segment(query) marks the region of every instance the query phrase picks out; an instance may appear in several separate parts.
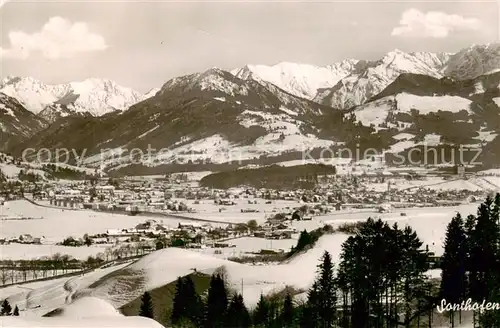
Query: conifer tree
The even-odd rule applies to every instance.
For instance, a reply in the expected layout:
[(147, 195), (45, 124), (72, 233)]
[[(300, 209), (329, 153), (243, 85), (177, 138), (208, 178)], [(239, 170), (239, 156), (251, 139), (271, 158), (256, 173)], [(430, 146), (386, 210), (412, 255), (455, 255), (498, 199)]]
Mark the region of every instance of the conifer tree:
[(488, 285), (496, 278), (496, 268), (493, 264), (497, 262), (498, 236), (498, 227), (491, 213), (491, 209), (493, 202), (489, 196), (484, 203), (479, 206), (475, 227), (472, 231), (472, 235), (469, 237), (471, 246), (470, 253), (470, 268), (472, 272), (470, 282), (470, 293), (473, 300), (481, 302), (489, 297)]
[(203, 313), (203, 305), (200, 297), (195, 290), (194, 284), (190, 276), (187, 276), (183, 278), (179, 277), (176, 283), (176, 289), (174, 297), (172, 311), (170, 319), (173, 324), (176, 325), (180, 323), (186, 324), (186, 322), (190, 322), (198, 327), (202, 325)]
[(266, 327), (269, 323), (270, 307), (267, 301), (264, 297), (262, 293), (255, 309), (253, 316), (253, 324), (257, 327)]
[(19, 309), (17, 305), (16, 305), (14, 309), (13, 316), (19, 316)]
[(0, 312), (1, 317), (2, 316), (10, 316), (11, 314), (12, 308), (10, 304), (7, 299), (5, 299), (2, 304)]
[(203, 304), (200, 297), (195, 289), (194, 283), (189, 275), (184, 278), (183, 288), (184, 292), (185, 306), (183, 316), (187, 318), (192, 322), (198, 327), (202, 326), (203, 320)]
[(221, 275), (217, 274), (212, 276), (210, 281), (210, 285), (208, 290), (208, 294), (206, 302), (204, 324), (205, 328), (214, 328), (221, 327), (223, 324), (227, 309), (228, 305), (228, 293), (226, 287), (225, 281)]
[(297, 244), (293, 249), (291, 253), (293, 254), (294, 253), (299, 252), (305, 249), (305, 248), (313, 243), (313, 239), (311, 235), (307, 230), (303, 230), (300, 234), (298, 239)]
[(350, 327), (349, 308), (349, 298), (352, 293), (352, 289), (353, 285), (352, 280), (354, 273), (350, 270), (352, 270), (354, 266), (352, 262), (354, 259), (355, 237), (351, 236), (346, 241), (342, 246), (342, 252), (340, 258), (341, 260), (339, 266), (337, 277), (337, 281), (338, 287), (342, 295), (342, 316), (340, 319), (339, 325), (344, 328)]
[[(452, 304), (458, 304), (464, 300), (466, 292), (466, 270), (465, 266), (466, 262), (466, 240), (464, 227), (464, 223), (460, 214), (457, 214), (448, 225), (445, 238), (444, 248), (444, 252), (441, 263), (441, 283), (440, 290), (441, 298)], [(449, 317), (453, 328), (454, 326), (454, 312), (452, 310)]]
[(406, 327), (410, 327), (412, 322), (419, 313), (420, 309), (415, 309), (414, 304), (417, 298), (425, 294), (427, 276), (426, 278), (425, 273), (428, 269), (428, 253), (422, 249), (423, 244), (411, 227), (407, 226), (403, 231), (402, 245), (403, 255), (401, 263), (403, 263), (402, 272), (402, 289), (404, 301), (404, 324)]
[[(360, 228), (356, 235), (347, 239), (342, 246), (342, 252), (337, 281), (339, 289), (343, 295), (344, 310), (347, 310), (347, 303), (350, 302), (350, 311), (346, 311), (340, 321), (341, 327), (382, 327), (396, 327), (400, 325), (409, 326), (414, 319), (418, 316), (420, 309), (415, 307), (415, 303), (419, 304), (418, 299), (425, 299), (427, 262), (428, 254), (421, 249), (422, 243), (414, 231), (408, 227), (401, 231), (396, 224), (392, 227), (380, 220), (368, 219)], [(404, 313), (400, 313), (399, 304), (404, 306)], [(346, 317), (349, 312), (350, 320)], [(393, 302), (398, 298), (400, 302)]]
[(154, 319), (154, 315), (153, 306), (151, 295), (149, 293), (149, 292), (145, 292), (141, 298), (141, 304), (139, 314), (139, 316), (141, 316)]
[(251, 319), (248, 311), (244, 303), (242, 295), (237, 294), (232, 297), (229, 305), (228, 312), (226, 318), (226, 322), (225, 326), (233, 328), (247, 328), (251, 326)]
[[(479, 242), (477, 242), (479, 250), (475, 255), (479, 257), (478, 261), (484, 261), (480, 267), (478, 279), (478, 285), (484, 287), (484, 290), (479, 287), (479, 291), (484, 291), (484, 295), (484, 299), (491, 303), (500, 302), (500, 215), (500, 194), (497, 194), (494, 198), (488, 197), (478, 210), (478, 216), (476, 228), (477, 232), (476, 236)], [(489, 327), (496, 327), (500, 326), (500, 311), (486, 311), (479, 316), (480, 326)]]
[(176, 325), (182, 318), (184, 314), (184, 310), (186, 305), (186, 301), (184, 291), (184, 280), (180, 277), (179, 276), (176, 283), (175, 292), (175, 293), (173, 301), (173, 306), (171, 316), (171, 320), (172, 324)]
[(330, 255), (326, 250), (322, 258), (322, 263), (318, 266), (319, 270), (319, 276), (317, 280), (318, 290), (318, 314), (321, 327), (332, 327), (336, 318), (336, 305), (337, 301), (332, 259)]
[(290, 293), (287, 293), (284, 300), (282, 313), (281, 317), (282, 327), (292, 327), (294, 322), (294, 319), (295, 311), (292, 297)]
[(308, 292), (308, 298), (306, 304), (303, 305), (301, 314), (300, 327), (305, 328), (316, 328), (320, 327), (320, 322), (318, 310), (319, 308), (319, 289), (317, 281), (315, 281), (312, 286)]

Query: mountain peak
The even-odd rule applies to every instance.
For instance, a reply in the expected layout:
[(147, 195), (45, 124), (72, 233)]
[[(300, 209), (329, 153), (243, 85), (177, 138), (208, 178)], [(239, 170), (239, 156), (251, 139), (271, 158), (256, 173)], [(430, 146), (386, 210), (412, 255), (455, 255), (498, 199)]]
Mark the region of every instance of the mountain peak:
[(209, 69), (200, 74), (200, 78), (202, 78), (213, 75), (222, 75), (226, 73), (222, 69), (215, 67), (213, 67)]
[(56, 85), (46, 84), (32, 77), (8, 77), (3, 79), (0, 85), (0, 91), (8, 95), (17, 99), (27, 109), (37, 114), (43, 111), (45, 108), (54, 104), (64, 104), (76, 112), (88, 112), (95, 116), (99, 116), (108, 112), (118, 110), (124, 110), (136, 103), (144, 99), (145, 96), (131, 89), (120, 86), (112, 80), (92, 77), (81, 81)]
[(463, 49), (457, 53), (451, 56), (444, 70), (446, 75), (459, 80), (472, 79), (497, 69), (500, 67), (500, 43), (490, 43), (483, 45), (473, 45), (467, 48)]
[(231, 73), (215, 67), (213, 67), (201, 73), (197, 73), (174, 78), (168, 81), (162, 86), (161, 91), (162, 93), (167, 92), (176, 92), (174, 93), (193, 91), (191, 90), (221, 92), (230, 95), (234, 95), (240, 93), (244, 93), (245, 91), (244, 81), (236, 77)]
[(248, 80), (265, 81), (271, 83), (288, 92), (294, 95), (302, 98), (311, 99), (316, 95), (319, 89), (331, 87), (335, 85), (338, 81), (351, 73), (354, 69), (357, 61), (345, 61), (323, 67), (315, 65), (296, 63), (284, 61), (271, 66), (261, 65), (246, 65), (239, 69), (232, 70), (231, 73), (239, 79)]

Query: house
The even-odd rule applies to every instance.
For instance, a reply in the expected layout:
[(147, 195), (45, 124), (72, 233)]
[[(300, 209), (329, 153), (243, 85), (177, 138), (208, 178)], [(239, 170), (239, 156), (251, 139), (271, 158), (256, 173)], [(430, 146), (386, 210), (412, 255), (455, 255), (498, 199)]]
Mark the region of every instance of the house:
[(188, 229), (199, 229), (203, 226), (201, 224), (192, 222), (184, 223), (185, 222), (180, 222), (178, 226), (181, 229), (185, 228)]
[(267, 219), (266, 221), (269, 225), (273, 226), (277, 225), (281, 223), (285, 220), (285, 219), (284, 215), (282, 218), (280, 215), (276, 215), (272, 217)]
[(103, 186), (97, 186), (96, 185), (95, 190), (98, 195), (107, 195), (114, 194), (115, 188), (115, 186), (111, 185), (107, 185)]
[(237, 204), (233, 201), (228, 199), (221, 199), (215, 202), (219, 205), (228, 206), (236, 205)]
[(274, 227), (276, 230), (280, 230), (287, 229), (288, 227), (287, 225), (283, 223), (279, 223), (278, 225)]
[(18, 239), (20, 243), (24, 243), (29, 244), (34, 243), (35, 240), (32, 235), (28, 234), (22, 234), (24, 235), (20, 235)]

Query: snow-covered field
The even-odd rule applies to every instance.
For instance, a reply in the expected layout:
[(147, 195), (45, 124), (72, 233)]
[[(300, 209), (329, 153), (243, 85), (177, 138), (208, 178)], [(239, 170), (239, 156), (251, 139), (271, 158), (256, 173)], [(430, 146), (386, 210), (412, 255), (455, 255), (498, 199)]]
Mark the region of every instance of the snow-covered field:
[[(402, 190), (416, 188), (420, 188), (443, 191), (462, 190), (478, 191), (487, 190), (500, 191), (500, 177), (492, 176), (479, 176), (474, 178), (464, 179), (446, 180), (441, 177), (436, 177), (428, 177), (424, 180), (387, 179), (391, 183), (390, 187), (393, 189)], [(387, 182), (383, 183), (369, 183), (365, 185), (368, 190), (381, 191), (387, 190)]]
[[(375, 210), (349, 210), (337, 211), (324, 215), (314, 216), (312, 220), (308, 221), (291, 221), (289, 226), (299, 232), (305, 230), (310, 231), (321, 227), (327, 224), (337, 227), (345, 222), (365, 221), (368, 217), (377, 218), (390, 222), (397, 222), (401, 225), (409, 225), (415, 228), (425, 243), (428, 244), (430, 249), (438, 254), (442, 253), (441, 245), (444, 235), (446, 226), (453, 216), (458, 212), (465, 214), (475, 213), (478, 205), (477, 203), (459, 205), (458, 207), (432, 207), (399, 209), (392, 212), (380, 214)], [(295, 244), (298, 237), (295, 234), (292, 239), (284, 240), (270, 240), (259, 238), (242, 238), (229, 241), (226, 243), (237, 246), (233, 248), (222, 249), (222, 254), (214, 255), (214, 249), (209, 249), (196, 250), (199, 252), (212, 255), (219, 258), (226, 258), (234, 256), (242, 256), (246, 252), (254, 252), (263, 249), (282, 250), (287, 251)], [(400, 216), (404, 212), (407, 216)]]
[[(377, 127), (381, 123), (387, 122), (388, 115), (392, 112), (410, 113), (412, 108), (416, 110), (421, 114), (424, 115), (446, 109), (448, 111), (457, 113), (463, 110), (471, 112), (470, 107), (471, 101), (467, 99), (456, 96), (432, 96), (434, 97), (418, 96), (405, 93), (401, 93), (395, 96), (388, 96), (374, 101), (358, 107), (355, 112), (356, 119), (366, 126), (373, 124)], [(393, 106), (397, 104), (396, 108)]]
[[(44, 236), (48, 243), (62, 242), (63, 239), (70, 236), (81, 238), (85, 233), (90, 234), (95, 234), (104, 233), (109, 229), (121, 229), (134, 227), (138, 224), (146, 221), (148, 218), (144, 216), (130, 216), (110, 213), (96, 212), (89, 210), (74, 210), (43, 207), (34, 205), (26, 201), (10, 201), (5, 203), (1, 208), (1, 216), (10, 217), (21, 217), (41, 218), (43, 219), (23, 220), (1, 220), (0, 238), (9, 238), (18, 237), (23, 234), (30, 234), (34, 237), (40, 237)], [(152, 217), (156, 221), (170, 227), (176, 227), (181, 220), (175, 219)]]
[(468, 99), (456, 96), (420, 96), (404, 93), (400, 93), (395, 97), (399, 110), (408, 114), (412, 109), (416, 109), (422, 116), (440, 110), (445, 110), (453, 112), (458, 112), (462, 110), (469, 112), (471, 112), (470, 107), (469, 107), (472, 101)]
[[(196, 212), (187, 214), (189, 217), (212, 220), (225, 221), (229, 223), (245, 223), (251, 220), (255, 220), (259, 223), (264, 223), (266, 218), (280, 212), (291, 212), (295, 207), (299, 207), (301, 205), (296, 201), (273, 200), (271, 204), (266, 204), (266, 200), (262, 199), (256, 199), (258, 204), (248, 204), (248, 199), (237, 199), (235, 201), (236, 205), (230, 205), (226, 206), (220, 205), (216, 205), (213, 200), (200, 200), (198, 205), (193, 201), (189, 201), (183, 200), (189, 207), (193, 208)], [(260, 212), (253, 212), (243, 213), (240, 211), (246, 209), (258, 210)], [(218, 209), (224, 209), (220, 213)]]
[[(17, 178), (20, 172), (20, 171), (24, 169), (20, 167), (12, 164), (0, 163), (0, 170), (9, 178)], [(29, 169), (27, 171), (32, 173), (37, 174), (45, 178), (46, 172), (43, 171), (38, 169)], [(25, 168), (24, 171), (25, 171), (27, 170)]]
[(290, 251), (291, 247), (296, 245), (299, 234), (294, 234), (291, 239), (285, 239), (275, 240), (253, 237), (241, 237), (224, 242), (231, 246), (226, 248), (210, 248), (194, 249), (194, 251), (198, 253), (212, 256), (221, 259), (228, 259), (232, 257), (237, 257), (252, 256), (251, 252), (259, 252), (262, 250), (270, 250), (278, 252), (281, 251), (286, 252)]
[(99, 253), (103, 253), (109, 245), (93, 245), (89, 247), (74, 247), (54, 245), (44, 245), (22, 244), (15, 244), (0, 245), (1, 260), (21, 260), (38, 259), (47, 256), (49, 257), (57, 253), (68, 255), (79, 260), (85, 260), (90, 256), (94, 256)]

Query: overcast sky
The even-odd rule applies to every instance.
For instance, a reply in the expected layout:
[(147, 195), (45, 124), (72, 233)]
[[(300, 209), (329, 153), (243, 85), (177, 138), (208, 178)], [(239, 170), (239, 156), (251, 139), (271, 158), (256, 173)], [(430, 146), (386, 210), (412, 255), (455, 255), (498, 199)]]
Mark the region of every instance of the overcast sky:
[(273, 2), (143, 1), (85, 1), (67, 0), (55, 2), (45, 1), (0, 0), (0, 75), (32, 76), (47, 83), (63, 83), (93, 77), (109, 78), (123, 85), (145, 92), (154, 87), (159, 87), (170, 78), (215, 67), (230, 69), (250, 64), (274, 64), (285, 61), (325, 65), (347, 58), (375, 59), (396, 48), (407, 51), (455, 52), (470, 45), (499, 41), (500, 0), (457, 2), (350, 1), (342, 2)]

